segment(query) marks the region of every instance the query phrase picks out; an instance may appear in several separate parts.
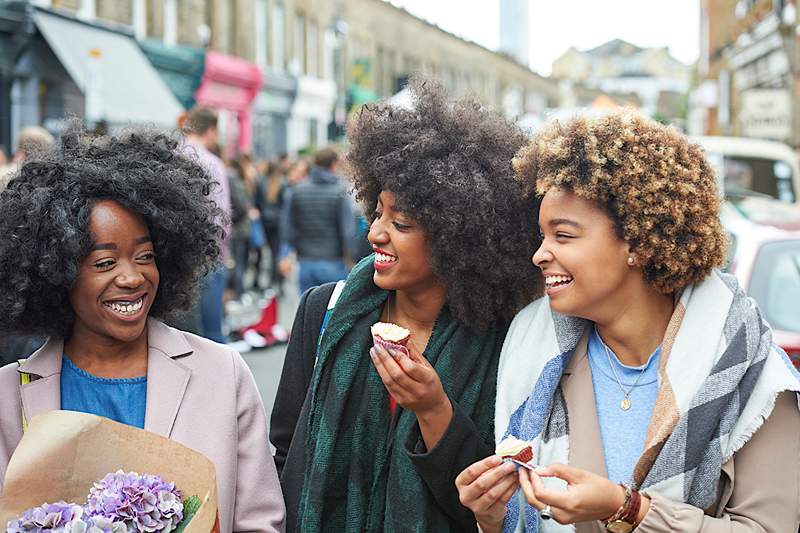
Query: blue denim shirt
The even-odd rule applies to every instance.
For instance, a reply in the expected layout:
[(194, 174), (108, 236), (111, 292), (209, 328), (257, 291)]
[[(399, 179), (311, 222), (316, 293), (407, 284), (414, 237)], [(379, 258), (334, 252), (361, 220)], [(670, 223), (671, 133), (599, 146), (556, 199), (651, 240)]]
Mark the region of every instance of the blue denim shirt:
[(75, 411), (106, 417), (118, 422), (144, 429), (147, 392), (147, 377), (119, 379), (100, 378), (87, 373), (74, 365), (67, 356), (62, 356), (61, 387), (61, 409)]

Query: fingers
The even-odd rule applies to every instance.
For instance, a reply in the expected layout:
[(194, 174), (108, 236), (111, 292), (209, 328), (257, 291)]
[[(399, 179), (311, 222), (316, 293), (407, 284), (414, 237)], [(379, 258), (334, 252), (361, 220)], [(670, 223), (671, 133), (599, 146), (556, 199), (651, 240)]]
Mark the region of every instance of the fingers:
[(421, 354), (415, 345), (413, 340), (410, 340), (406, 346), (409, 352), (409, 357), (415, 362), (424, 365), (430, 366), (430, 364)]
[[(520, 473), (520, 485), (522, 486), (527, 498), (530, 503), (540, 509), (545, 505), (566, 509), (571, 508), (574, 502), (574, 496), (568, 491), (551, 489), (546, 487), (538, 472), (528, 472)], [(531, 499), (537, 502), (538, 506), (531, 501)], [(529, 490), (525, 490), (526, 482)], [(527, 482), (523, 480), (523, 475), (527, 480)]]
[(488, 470), (496, 467), (502, 465), (502, 459), (496, 455), (492, 455), (471, 465), (460, 473), (455, 480), (457, 486), (464, 486), (472, 484), (478, 477)]
[(407, 388), (411, 385), (411, 381), (395, 359), (390, 355), (386, 349), (380, 346), (373, 346), (370, 350), (370, 354), (377, 369), (386, 386), (394, 385), (403, 388)]
[(420, 357), (419, 360), (424, 362), (418, 362), (409, 357), (401, 357), (396, 360), (398, 364), (402, 369), (404, 373), (415, 381), (421, 383), (427, 382), (432, 379), (431, 372), (436, 372), (425, 359)]
[(528, 503), (532, 506), (540, 510), (546, 505), (538, 500), (531, 478), (531, 475), (526, 468), (520, 468), (518, 473), (519, 483)]
[[(516, 477), (514, 463), (503, 463), (485, 470), (475, 477), (476, 472), (487, 465), (480, 462), (471, 466), (478, 467), (473, 471), (466, 470), (456, 479), (461, 503), (476, 513), (483, 513), (493, 505), (500, 502), (504, 505), (515, 491), (518, 483)], [(474, 479), (469, 483), (463, 483), (469, 479)]]
[(545, 467), (537, 469), (537, 474), (542, 477), (557, 477), (564, 480), (569, 484), (574, 484), (582, 480), (584, 476), (584, 471), (561, 463), (554, 463)]

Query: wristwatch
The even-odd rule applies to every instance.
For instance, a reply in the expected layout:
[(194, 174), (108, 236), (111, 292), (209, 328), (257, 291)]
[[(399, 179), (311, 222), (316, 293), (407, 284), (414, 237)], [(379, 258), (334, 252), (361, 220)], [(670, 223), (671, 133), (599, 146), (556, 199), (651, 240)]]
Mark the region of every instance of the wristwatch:
[(637, 525), (637, 520), (641, 504), (641, 495), (637, 490), (633, 490), (631, 486), (621, 484), (625, 491), (625, 499), (623, 505), (610, 517), (603, 521), (606, 531), (613, 533), (629, 533), (635, 529)]

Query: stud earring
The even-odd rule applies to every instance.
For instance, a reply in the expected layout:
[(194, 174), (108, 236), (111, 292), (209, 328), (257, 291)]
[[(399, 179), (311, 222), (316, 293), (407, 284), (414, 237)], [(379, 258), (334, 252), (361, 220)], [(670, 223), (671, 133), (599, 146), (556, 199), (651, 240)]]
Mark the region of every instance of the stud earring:
[(633, 266), (635, 261), (634, 257), (632, 256), (628, 256), (627, 260), (627, 264), (630, 266)]

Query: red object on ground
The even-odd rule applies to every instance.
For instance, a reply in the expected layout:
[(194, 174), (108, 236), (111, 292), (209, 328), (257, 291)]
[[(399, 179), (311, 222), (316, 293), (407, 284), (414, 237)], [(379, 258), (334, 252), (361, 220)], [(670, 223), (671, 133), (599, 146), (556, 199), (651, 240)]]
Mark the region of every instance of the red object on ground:
[(238, 331), (241, 336), (250, 331), (254, 331), (266, 340), (266, 346), (271, 346), (278, 343), (287, 341), (288, 335), (284, 328), (278, 326), (278, 299), (273, 296), (263, 307), (259, 321)]

